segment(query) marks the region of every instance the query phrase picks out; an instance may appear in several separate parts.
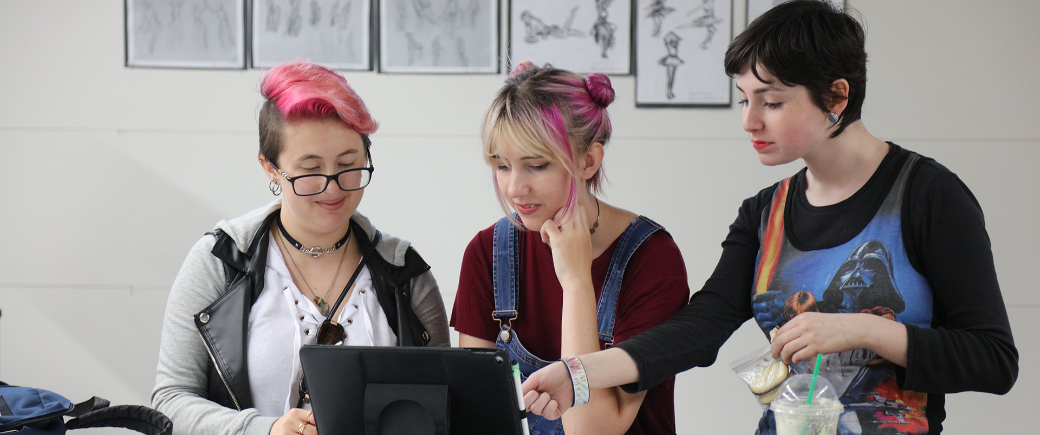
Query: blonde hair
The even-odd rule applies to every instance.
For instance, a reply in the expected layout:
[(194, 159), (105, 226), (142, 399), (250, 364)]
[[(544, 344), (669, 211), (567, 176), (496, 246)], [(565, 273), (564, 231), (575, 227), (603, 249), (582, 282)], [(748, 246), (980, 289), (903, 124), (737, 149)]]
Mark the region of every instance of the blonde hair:
[[(482, 137), (485, 160), (492, 169), (492, 179), (500, 204), (512, 223), (522, 227), (510, 211), (509, 203), (494, 177), (495, 160), (502, 143), (510, 143), (529, 155), (543, 156), (561, 164), (571, 177), (570, 192), (562, 216), (567, 217), (577, 204), (578, 165), (577, 158), (583, 155), (593, 143), (607, 144), (611, 134), (611, 125), (606, 108), (614, 99), (614, 92), (606, 75), (595, 73), (586, 78), (568, 71), (554, 68), (549, 65), (537, 67), (525, 62), (510, 77), (492, 102), (486, 113), (482, 130)], [(603, 178), (602, 167), (586, 183), (586, 188), (596, 192), (600, 191)]]

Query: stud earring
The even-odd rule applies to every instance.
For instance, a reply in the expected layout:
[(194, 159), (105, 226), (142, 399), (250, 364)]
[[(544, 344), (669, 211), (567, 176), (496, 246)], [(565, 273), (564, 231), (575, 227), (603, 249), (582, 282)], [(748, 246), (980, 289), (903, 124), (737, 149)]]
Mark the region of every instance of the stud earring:
[(270, 180), (269, 188), (271, 192), (274, 196), (278, 196), (282, 193), (282, 189), (280, 185), (274, 180)]
[(828, 118), (828, 120), (832, 123), (836, 123), (839, 121), (838, 116), (837, 114), (833, 113), (829, 113)]

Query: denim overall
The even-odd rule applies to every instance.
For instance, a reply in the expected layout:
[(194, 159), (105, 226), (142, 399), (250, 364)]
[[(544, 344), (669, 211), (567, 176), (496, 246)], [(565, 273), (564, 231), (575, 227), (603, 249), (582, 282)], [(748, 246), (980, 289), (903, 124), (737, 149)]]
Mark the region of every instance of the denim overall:
[[(516, 333), (511, 330), (511, 321), (517, 317), (516, 302), (519, 289), (520, 267), (519, 263), (520, 253), (517, 247), (520, 230), (513, 226), (506, 217), (496, 223), (494, 231), (493, 266), (493, 281), (495, 296), (495, 311), (491, 314), (501, 327), (496, 343), (497, 348), (507, 350), (519, 366), (522, 380), (526, 380), (533, 372), (554, 362), (542, 360), (525, 349)], [(604, 285), (597, 304), (598, 337), (608, 347), (612, 345), (617, 301), (620, 291), (624, 272), (628, 262), (636, 250), (651, 234), (664, 228), (648, 218), (640, 216), (631, 223), (620, 237), (610, 262)], [(527, 419), (531, 435), (556, 435), (563, 434), (562, 420), (548, 420), (529, 412)]]

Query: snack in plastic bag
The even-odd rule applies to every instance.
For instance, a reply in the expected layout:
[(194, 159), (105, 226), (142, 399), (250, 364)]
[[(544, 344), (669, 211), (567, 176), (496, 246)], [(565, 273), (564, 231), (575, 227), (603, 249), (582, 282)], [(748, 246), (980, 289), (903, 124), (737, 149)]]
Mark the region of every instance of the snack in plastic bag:
[(756, 395), (759, 404), (765, 407), (775, 398), (778, 387), (790, 376), (791, 372), (788, 366), (781, 360), (772, 358), (770, 345), (732, 362), (729, 366), (739, 377), (747, 383), (752, 393)]
[(756, 395), (765, 393), (774, 389), (787, 379), (789, 372), (787, 365), (781, 360), (774, 360), (764, 368), (756, 373), (749, 384), (751, 391)]

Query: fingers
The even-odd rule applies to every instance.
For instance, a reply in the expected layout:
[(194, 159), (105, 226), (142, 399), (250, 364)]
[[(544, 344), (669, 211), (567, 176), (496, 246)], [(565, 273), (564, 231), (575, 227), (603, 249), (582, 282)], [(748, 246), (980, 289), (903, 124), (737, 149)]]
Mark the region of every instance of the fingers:
[(540, 232), (543, 243), (548, 243), (554, 238), (561, 234), (560, 228), (553, 219), (545, 221), (540, 229)]
[(314, 422), (313, 413), (303, 409), (295, 408), (289, 410), (275, 422), (271, 429), (271, 435), (317, 435), (317, 430)]
[(792, 355), (806, 346), (806, 341), (802, 336), (803, 332), (797, 316), (778, 330), (771, 344), (772, 355), (774, 359), (781, 359), (786, 363), (790, 364)]
[[(559, 409), (558, 402), (554, 400), (550, 400), (543, 410), (543, 415), (546, 419), (553, 420), (560, 419), (563, 413)], [(546, 393), (545, 396), (549, 396)]]
[(835, 332), (832, 326), (822, 322), (827, 319), (818, 313), (807, 313), (800, 314), (792, 319), (779, 330), (773, 340), (771, 347), (773, 357), (781, 359), (786, 363), (790, 364), (815, 358), (817, 353), (828, 353), (841, 350), (832, 349), (832, 343)]
[[(551, 400), (550, 396), (546, 393), (542, 393), (532, 392), (534, 399), (527, 408), (528, 411), (539, 415), (543, 415), (546, 406)], [(527, 396), (525, 396), (525, 402), (527, 402)]]
[[(530, 406), (527, 407), (527, 410), (550, 420), (555, 420), (562, 417), (562, 412), (560, 411), (558, 402), (552, 399), (548, 393), (541, 393), (532, 401)], [(533, 396), (538, 393), (532, 391), (529, 395)], [(525, 402), (528, 402), (528, 396), (525, 394)]]
[(797, 361), (793, 360), (794, 355), (799, 352), (807, 348), (801, 342), (801, 340), (795, 340), (790, 342), (783, 346), (777, 358), (782, 359), (785, 363), (790, 364)]
[(530, 410), (535, 400), (539, 397), (539, 393), (536, 391), (526, 391), (523, 397), (525, 409)]

